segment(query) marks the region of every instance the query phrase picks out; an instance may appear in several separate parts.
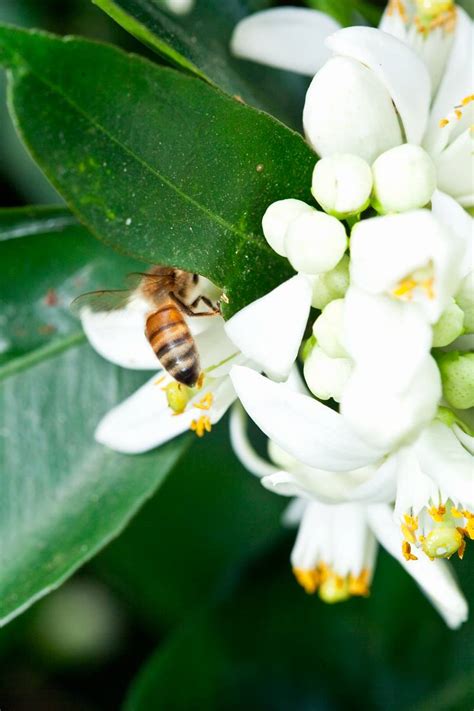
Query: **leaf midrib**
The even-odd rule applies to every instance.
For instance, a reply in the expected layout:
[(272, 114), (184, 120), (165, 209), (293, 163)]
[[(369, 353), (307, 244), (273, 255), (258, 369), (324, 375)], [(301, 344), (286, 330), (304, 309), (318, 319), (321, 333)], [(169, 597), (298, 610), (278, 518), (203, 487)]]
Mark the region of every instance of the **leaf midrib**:
[[(212, 221), (239, 237), (241, 241), (252, 240), (261, 247), (263, 247), (260, 240), (252, 233), (242, 232), (234, 225), (228, 222), (218, 215), (214, 213), (178, 188), (173, 182), (147, 163), (130, 148), (116, 138), (100, 123), (87, 112), (77, 105), (75, 101), (62, 91), (62, 89), (53, 82), (34, 71), (29, 62), (25, 59), (23, 54), (21, 54), (23, 65), (32, 75), (51, 90), (56, 93), (78, 113), (84, 117), (89, 123), (106, 136), (122, 150), (134, 159), (152, 175), (160, 180), (184, 200), (203, 213)], [(11, 70), (17, 74), (17, 80), (21, 82), (22, 76), (16, 67)], [(172, 69), (162, 67), (161, 71), (177, 73)], [(145, 63), (145, 60), (140, 57), (136, 56), (137, 61)], [(75, 38), (76, 43), (81, 41)]]

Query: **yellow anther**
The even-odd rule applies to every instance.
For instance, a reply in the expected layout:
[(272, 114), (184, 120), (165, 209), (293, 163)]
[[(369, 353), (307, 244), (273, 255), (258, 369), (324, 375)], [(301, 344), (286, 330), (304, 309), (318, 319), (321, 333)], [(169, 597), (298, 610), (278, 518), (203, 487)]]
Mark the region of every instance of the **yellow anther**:
[(463, 109), (467, 106), (474, 101), (474, 94), (472, 94), (464, 97), (453, 109), (448, 115), (448, 116), (440, 120), (439, 123), (440, 128), (443, 128), (449, 124), (453, 120), (461, 120), (463, 113)]
[(428, 511), (428, 512), (431, 517), (435, 522), (442, 523), (444, 519), (444, 517), (446, 513), (446, 506), (442, 505), (441, 505), (437, 507), (431, 507)]
[(462, 518), (464, 517), (463, 512), (454, 507), (451, 507), (450, 513), (455, 517), (458, 518)]
[(442, 128), (446, 127), (449, 123), (449, 120), (446, 118), (444, 118), (439, 121), (439, 127)]
[(293, 573), (297, 581), (300, 585), (304, 589), (306, 593), (310, 594), (314, 594), (319, 586), (320, 580), (320, 576), (319, 572), (317, 568), (311, 569), (293, 568)]
[(466, 529), (467, 534), (471, 540), (474, 540), (474, 514), (468, 511), (464, 510), (462, 515), (466, 518), (466, 522), (465, 531)]
[(411, 516), (405, 513), (404, 517), (404, 521), (401, 525), (401, 530), (404, 536), (405, 540), (412, 544), (416, 544), (416, 537), (415, 533), (418, 528), (418, 518), (415, 516)]
[(462, 118), (462, 111), (459, 109), (455, 109), (454, 113), (458, 121), (459, 120)]
[(399, 14), (402, 21), (406, 23), (408, 20), (405, 4), (400, 0), (389, 0), (387, 7), (387, 15), (391, 16), (395, 13)]
[(198, 437), (203, 437), (206, 432), (210, 432), (212, 428), (212, 425), (209, 417), (203, 415), (196, 420), (192, 420), (190, 425), (190, 429), (195, 432)]
[(396, 288), (392, 290), (392, 294), (398, 298), (402, 298), (406, 297), (408, 300), (412, 300), (413, 293), (412, 293), (417, 286), (417, 282), (412, 278), (408, 278), (403, 280), (398, 284)]
[(209, 410), (211, 407), (213, 403), (214, 397), (212, 393), (207, 391), (206, 395), (203, 396), (200, 401), (194, 404), (194, 407), (201, 410)]
[(348, 583), (349, 587), (349, 591), (350, 595), (357, 596), (362, 596), (366, 597), (369, 596), (370, 592), (369, 582), (370, 574), (368, 569), (364, 568), (358, 576), (350, 574)]
[(204, 383), (205, 376), (204, 372), (201, 372), (199, 376), (195, 387), (199, 390), (200, 389), (201, 389)]
[(474, 101), (474, 94), (472, 94), (467, 96), (462, 99), (461, 104), (462, 106), (466, 106), (470, 103)]
[(422, 544), (422, 548), (426, 555), (431, 559), (438, 558), (449, 558), (459, 549), (463, 542), (463, 535), (457, 528), (450, 526), (440, 526), (432, 530), (426, 537)]
[(414, 560), (419, 560), (416, 556), (411, 553), (411, 546), (409, 542), (403, 540), (402, 545), (402, 553), (404, 557), (407, 561)]
[(460, 560), (462, 560), (464, 555), (466, 546), (466, 542), (463, 537), (461, 544), (458, 549), (457, 552), (457, 554)]

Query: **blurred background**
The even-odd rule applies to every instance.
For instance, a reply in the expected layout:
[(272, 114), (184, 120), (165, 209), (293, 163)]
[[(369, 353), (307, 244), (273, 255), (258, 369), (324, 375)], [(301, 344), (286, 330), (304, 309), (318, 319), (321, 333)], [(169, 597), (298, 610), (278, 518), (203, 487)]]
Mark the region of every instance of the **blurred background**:
[[(310, 711), (357, 710), (468, 711), (474, 707), (474, 636), (471, 621), (456, 632), (449, 631), (414, 584), (392, 559), (380, 552), (371, 597), (330, 606), (304, 593), (291, 576), (289, 557), (295, 533), (283, 529), (279, 521), (286, 502), (265, 491), (233, 458), (229, 460), (228, 423), (224, 420), (204, 441), (191, 440), (187, 452), (155, 496), (146, 504), (123, 534), (68, 582), (0, 631), (0, 708), (5, 711), (101, 711), (120, 709), (268, 709), (272, 711)], [(0, 21), (102, 39), (143, 54), (148, 53), (88, 0), (0, 0)], [(8, 118), (5, 97), (5, 77), (0, 73), (0, 207), (34, 204), (58, 204), (60, 199), (23, 149)], [(474, 607), (474, 571), (470, 549), (463, 562), (453, 561), (470, 602)], [(373, 2), (375, 13), (383, 4)]]

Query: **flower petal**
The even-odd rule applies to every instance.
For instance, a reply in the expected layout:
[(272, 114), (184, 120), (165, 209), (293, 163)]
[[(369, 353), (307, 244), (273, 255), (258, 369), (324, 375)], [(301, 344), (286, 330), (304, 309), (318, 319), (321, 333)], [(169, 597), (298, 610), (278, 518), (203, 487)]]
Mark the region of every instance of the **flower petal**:
[(270, 439), (274, 440), (281, 448), (304, 463), (314, 467), (331, 471), (348, 471), (377, 461), (383, 452), (366, 445), (353, 433), (341, 415), (310, 397), (294, 392), (285, 384), (277, 384), (253, 371), (238, 365), (231, 370), (231, 377), (237, 393), (249, 415)]
[[(235, 399), (235, 394), (230, 379), (226, 377), (214, 380), (209, 379), (204, 386), (190, 401), (183, 414), (175, 415), (168, 406), (166, 395), (163, 389), (172, 380), (170, 376), (160, 378), (154, 377), (118, 406), (109, 411), (98, 425), (95, 435), (97, 441), (118, 452), (133, 454), (145, 452), (158, 446), (189, 429), (192, 421), (197, 419), (202, 415), (208, 415), (212, 424), (216, 423), (223, 415)], [(207, 412), (193, 407), (209, 392), (214, 396), (212, 406)]]
[(264, 477), (275, 473), (279, 470), (257, 454), (250, 442), (247, 432), (247, 422), (248, 418), (242, 406), (237, 401), (232, 408), (230, 418), (230, 435), (231, 443), (235, 453), (242, 464), (249, 472), (259, 477)]
[(453, 197), (461, 204), (466, 207), (474, 206), (474, 169), (472, 129), (468, 128), (462, 133), (439, 154), (434, 159), (438, 174), (438, 185), (440, 189)]
[(401, 552), (401, 540), (399, 528), (394, 521), (391, 508), (385, 505), (380, 504), (368, 507), (368, 521), (380, 543), (403, 567), (414, 579), (444, 619), (449, 627), (454, 629), (458, 627), (467, 619), (468, 611), (467, 602), (459, 589), (448, 564), (444, 561), (438, 560), (432, 561), (424, 556), (415, 561), (406, 561)]
[(443, 226), (450, 231), (450, 239), (453, 250), (457, 257), (452, 269), (455, 273), (455, 279), (463, 278), (473, 270), (473, 264), (474, 220), (451, 196), (446, 194), (440, 190), (436, 190), (432, 198), (432, 212)]
[[(221, 377), (228, 374), (232, 366), (236, 364), (240, 364), (244, 359), (236, 346), (228, 337), (225, 328), (225, 320), (218, 316), (209, 320), (209, 327), (194, 336), (198, 351), (202, 370), (208, 372), (214, 378)], [(204, 321), (205, 319), (193, 319), (196, 321)]]
[(396, 106), (404, 128), (407, 142), (420, 144), (427, 125), (431, 88), (429, 74), (423, 62), (413, 50), (395, 37), (377, 29), (364, 27), (349, 27), (338, 31), (326, 40), (326, 45), (336, 54), (355, 59), (371, 69), (386, 87)]
[(324, 44), (325, 38), (341, 26), (327, 14), (311, 9), (283, 7), (258, 12), (239, 22), (234, 31), (231, 41), (231, 50), (236, 56), (278, 68), (313, 76), (330, 55)]
[(272, 378), (278, 380), (286, 380), (297, 356), (306, 325), (311, 305), (312, 291), (309, 281), (302, 275), (297, 275), (235, 314), (226, 324), (225, 328), (228, 336), (242, 352)]
[(117, 365), (128, 368), (140, 370), (158, 370), (161, 366), (145, 335), (144, 328), (146, 315), (150, 310), (149, 304), (142, 300), (136, 299), (123, 309), (107, 312), (95, 312), (86, 307), (80, 310), (80, 316), (83, 328), (88, 339), (93, 348), (104, 358)]
[(360, 62), (347, 57), (336, 56), (328, 60), (314, 78), (307, 92), (303, 114), (303, 124), (308, 141), (319, 155), (323, 157), (338, 153), (347, 153), (356, 155), (371, 163), (383, 152), (403, 143), (403, 138), (399, 123), (399, 119), (388, 91), (374, 73)]
[(431, 109), (428, 128), (424, 143), (430, 151), (443, 149), (451, 136), (450, 125), (440, 128), (440, 121), (445, 118), (464, 98), (472, 93), (472, 52), (474, 24), (462, 7), (456, 6), (457, 20), (454, 41), (441, 83)]
[(456, 505), (460, 502), (466, 508), (474, 512), (474, 458), (462, 445), (454, 432), (447, 426), (439, 421), (434, 421), (423, 433), (417, 442), (415, 448), (422, 471), (433, 479), (438, 485), (445, 496), (451, 498)]

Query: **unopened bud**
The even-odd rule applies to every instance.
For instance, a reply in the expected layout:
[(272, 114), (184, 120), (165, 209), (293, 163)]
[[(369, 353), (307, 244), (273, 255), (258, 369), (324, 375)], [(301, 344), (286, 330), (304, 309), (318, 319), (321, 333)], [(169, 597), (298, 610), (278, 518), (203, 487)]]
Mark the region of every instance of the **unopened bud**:
[(343, 298), (349, 286), (350, 279), (349, 272), (349, 256), (345, 254), (335, 268), (323, 274), (315, 275), (312, 279), (312, 286), (313, 290), (312, 303), (312, 307), (322, 310), (329, 303), (335, 299)]
[(329, 303), (324, 309), (322, 313), (316, 320), (313, 326), (313, 332), (318, 344), (324, 351), (328, 355), (332, 358), (344, 358), (348, 355), (343, 343), (344, 300), (345, 299), (337, 299)]
[(307, 384), (312, 393), (318, 398), (322, 400), (327, 400), (331, 398), (338, 402), (340, 402), (344, 388), (352, 372), (352, 363), (350, 359), (346, 358), (330, 358), (319, 346), (315, 346), (306, 360), (304, 364), (304, 376)]
[(456, 296), (456, 302), (464, 313), (464, 328), (466, 333), (474, 333), (474, 272), (470, 272), (464, 279)]
[(329, 271), (335, 267), (342, 257), (347, 247), (347, 237), (344, 227), (341, 222), (331, 216), (313, 209), (309, 212), (304, 212), (290, 223), (285, 237), (284, 244), (286, 255), (295, 270), (307, 274), (316, 274)]
[(316, 200), (326, 212), (340, 219), (353, 215), (359, 214), (368, 207), (373, 183), (371, 168), (362, 158), (351, 154), (336, 154), (320, 159), (317, 163), (313, 172), (312, 181), (312, 192)]
[(409, 144), (405, 144), (391, 149), (379, 156), (372, 167), (374, 186), (374, 193), (373, 206), (381, 213), (402, 212), (423, 207), (430, 201), (437, 184), (436, 168), (431, 158), (421, 147)]
[(449, 353), (442, 353), (437, 356), (438, 365), (441, 375), (443, 390), (443, 394), (448, 404), (457, 409), (463, 410), (474, 406), (474, 353), (462, 353), (454, 351)]
[(290, 223), (297, 217), (303, 213), (314, 209), (302, 201), (295, 199), (285, 199), (272, 203), (266, 211), (262, 219), (262, 227), (265, 238), (274, 251), (281, 256), (286, 256), (284, 245), (284, 239)]
[(463, 333), (464, 327), (464, 313), (460, 307), (453, 301), (441, 315), (440, 319), (433, 327), (433, 347), (444, 347), (451, 343)]

